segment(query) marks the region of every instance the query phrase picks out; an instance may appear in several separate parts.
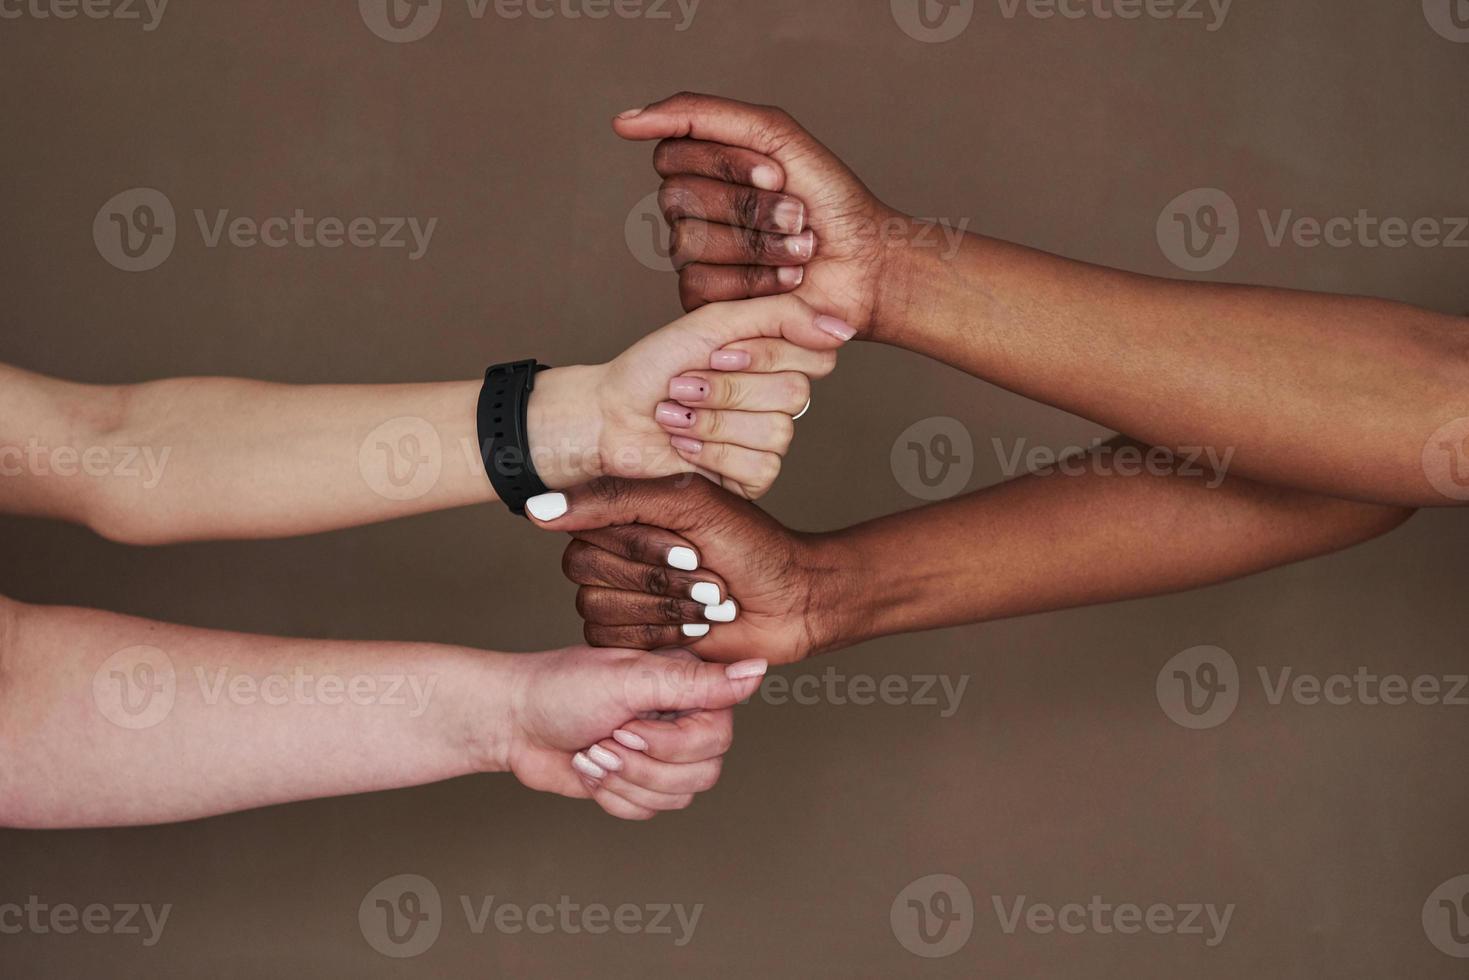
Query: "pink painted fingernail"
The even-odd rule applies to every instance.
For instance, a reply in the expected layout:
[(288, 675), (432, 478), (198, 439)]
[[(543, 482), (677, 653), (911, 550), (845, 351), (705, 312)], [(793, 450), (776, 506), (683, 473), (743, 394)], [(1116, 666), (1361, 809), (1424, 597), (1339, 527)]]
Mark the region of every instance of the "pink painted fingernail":
[(792, 236), (785, 239), (785, 248), (788, 254), (795, 258), (806, 260), (812, 257), (814, 250), (814, 232), (808, 231), (798, 235)]
[(593, 746), (585, 751), (591, 761), (606, 770), (615, 772), (623, 768), (623, 761), (615, 754), (600, 746)]
[(815, 324), (817, 328), (844, 342), (851, 340), (856, 334), (856, 330), (844, 321), (835, 317), (824, 315), (816, 317)]
[(683, 403), (700, 402), (706, 399), (709, 393), (709, 383), (701, 379), (692, 377), (678, 377), (671, 381), (669, 387), (669, 398)]
[(694, 455), (702, 452), (704, 445), (702, 441), (682, 436), (670, 436), (670, 444), (678, 451)]
[(661, 424), (679, 428), (689, 428), (694, 424), (695, 413), (691, 410), (672, 402), (661, 402), (657, 407), (655, 415), (657, 421)]
[(752, 170), (751, 177), (752, 183), (758, 188), (769, 190), (777, 190), (780, 186), (780, 174), (776, 169), (767, 165), (759, 165)]
[(751, 365), (751, 356), (747, 351), (733, 350), (723, 350), (714, 352), (711, 356), (711, 368), (715, 370), (728, 371), (743, 371)]
[(800, 285), (804, 278), (804, 266), (784, 266), (778, 268), (776, 273), (778, 281), (784, 286), (791, 287)]
[(579, 752), (573, 756), (572, 765), (580, 774), (594, 780), (600, 780), (606, 776), (606, 771), (593, 762), (583, 753)]
[(618, 114), (617, 118), (622, 119), (626, 119), (633, 118), (639, 115), (644, 111), (642, 107), (625, 110)]
[(619, 729), (612, 733), (613, 739), (622, 745), (635, 751), (646, 752), (649, 748), (649, 744), (641, 737), (633, 733)]
[(778, 203), (773, 209), (772, 218), (776, 230), (788, 234), (799, 234), (804, 230), (805, 210), (804, 202), (791, 198), (786, 198)]
[(748, 660), (733, 664), (726, 668), (726, 677), (731, 680), (740, 680), (764, 676), (768, 669), (768, 661), (763, 659)]

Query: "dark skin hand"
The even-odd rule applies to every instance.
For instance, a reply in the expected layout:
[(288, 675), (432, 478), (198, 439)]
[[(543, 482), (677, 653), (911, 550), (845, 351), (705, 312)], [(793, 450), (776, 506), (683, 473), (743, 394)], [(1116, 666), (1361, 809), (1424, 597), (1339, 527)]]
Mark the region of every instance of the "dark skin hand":
[[(626, 140), (660, 140), (655, 155), (667, 215), (673, 225), (684, 307), (791, 290), (818, 310), (847, 320), (863, 338), (920, 352), (1006, 388), (1159, 446), (1234, 449), (1232, 472), (1266, 482), (1372, 503), (1446, 507), (1469, 502), (1469, 332), (1458, 317), (1377, 299), (1157, 278), (1078, 262), (975, 234), (964, 234), (956, 248), (935, 248), (932, 228), (883, 204), (837, 156), (781, 109), (687, 93), (618, 116), (613, 127)], [(809, 250), (778, 247), (754, 230), (778, 209), (791, 214), (797, 202), (805, 205), (802, 227), (812, 233)], [(805, 263), (805, 278), (780, 280), (773, 267)]]
[[(1232, 476), (1215, 487), (1175, 466), (1173, 472), (1120, 476), (1089, 469), (1082, 475), (1028, 476), (958, 498), (831, 533), (811, 534), (790, 531), (754, 505), (701, 480), (598, 481), (568, 492), (569, 513), (541, 527), (573, 533), (563, 563), (568, 577), (582, 587), (577, 598), (589, 644), (649, 649), (682, 644), (707, 660), (727, 662), (758, 656), (780, 665), (882, 636), (1188, 590), (1339, 550), (1387, 533), (1412, 515), (1407, 509), (1358, 504), (1270, 486)], [(703, 622), (703, 607), (687, 598), (696, 582), (713, 582), (739, 606), (733, 623), (714, 623), (704, 639), (688, 640), (680, 624)], [(672, 547), (694, 548), (701, 567), (689, 573), (670, 573), (664, 560)]]

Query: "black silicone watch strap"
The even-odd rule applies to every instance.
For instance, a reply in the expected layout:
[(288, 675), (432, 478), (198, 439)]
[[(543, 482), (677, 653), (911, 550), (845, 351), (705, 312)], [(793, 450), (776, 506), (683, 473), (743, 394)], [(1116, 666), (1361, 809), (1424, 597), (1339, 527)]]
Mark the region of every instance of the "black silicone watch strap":
[(536, 472), (530, 453), (528, 434), (528, 407), (536, 373), (547, 368), (532, 359), (493, 366), (487, 370), (477, 407), (477, 428), (482, 458), (489, 478), (502, 502), (514, 513), (524, 516), (526, 500), (549, 491)]

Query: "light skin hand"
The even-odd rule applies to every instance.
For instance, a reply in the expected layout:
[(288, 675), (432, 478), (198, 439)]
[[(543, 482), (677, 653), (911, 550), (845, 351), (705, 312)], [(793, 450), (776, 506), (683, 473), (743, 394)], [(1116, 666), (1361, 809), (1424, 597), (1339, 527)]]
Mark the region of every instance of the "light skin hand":
[[(565, 517), (541, 525), (573, 534), (563, 562), (568, 577), (582, 587), (577, 597), (589, 643), (641, 646), (671, 642), (700, 608), (684, 601), (694, 582), (713, 582), (739, 609), (734, 623), (714, 622), (704, 638), (684, 641), (699, 656), (715, 661), (756, 654), (782, 664), (877, 637), (1193, 589), (1339, 550), (1388, 532), (1410, 517), (1411, 511), (1331, 499), (1231, 477), (1213, 487), (1176, 459), (1168, 472), (1120, 476), (1094, 468), (1077, 475), (1028, 476), (959, 498), (823, 535), (789, 531), (753, 505), (709, 488), (609, 481), (584, 489), (571, 499)], [(659, 559), (677, 547), (696, 552), (699, 569), (671, 574)], [(1159, 529), (1188, 528), (1183, 540)]]
[[(797, 293), (825, 312), (848, 318), (865, 338), (924, 353), (1017, 393), (1053, 405), (1161, 447), (1206, 448), (1233, 454), (1231, 471), (1254, 479), (1340, 497), (1397, 506), (1453, 506), (1469, 501), (1469, 335), (1462, 318), (1377, 299), (1157, 278), (1078, 262), (968, 232), (956, 248), (933, 248), (921, 225), (886, 208), (826, 149), (779, 109), (685, 93), (613, 122), (618, 134), (630, 139), (699, 138), (699, 149), (660, 153), (655, 161), (666, 184), (718, 175), (735, 186), (712, 192), (705, 183), (680, 192), (680, 200), (701, 196), (720, 221), (748, 227), (749, 208), (717, 208), (717, 202), (755, 195), (752, 153), (777, 170), (782, 191), (806, 203), (816, 254)], [(686, 305), (742, 295), (740, 257), (720, 252), (721, 272), (685, 271), (680, 291)], [(871, 220), (883, 231), (872, 237), (862, 233)]]
[[(179, 821), (282, 802), (411, 786), (478, 772), (512, 771), (528, 787), (593, 800), (617, 817), (637, 820), (687, 805), (693, 794), (713, 785), (732, 734), (730, 706), (753, 694), (765, 665), (707, 666), (686, 653), (658, 655), (622, 650), (574, 648), (546, 653), (510, 655), (429, 644), (297, 640), (196, 629), (89, 610), (31, 606), (0, 599), (0, 658), (6, 665), (6, 683), (0, 691), (0, 826), (43, 828), (132, 825)], [(574, 762), (582, 748), (610, 743), (624, 763), (596, 780), (581, 775)]]

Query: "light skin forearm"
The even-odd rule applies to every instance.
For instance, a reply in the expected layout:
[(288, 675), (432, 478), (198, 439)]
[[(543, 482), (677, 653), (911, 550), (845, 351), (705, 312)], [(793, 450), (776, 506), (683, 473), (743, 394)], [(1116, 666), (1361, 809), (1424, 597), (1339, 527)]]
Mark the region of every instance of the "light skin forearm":
[(834, 649), (882, 636), (1184, 591), (1340, 550), (1386, 533), (1411, 516), (1412, 510), (1344, 501), (1262, 484), (1232, 475), (1212, 489), (1208, 481), (1181, 475), (1107, 475), (1092, 469), (1082, 475), (1027, 476), (986, 490), (812, 539), (818, 565), (834, 572), (813, 590), (815, 619), (821, 649)]
[(1438, 491), (1425, 473), (1424, 448), (1448, 423), (1469, 417), (1469, 331), (1461, 319), (1397, 303), (1269, 288), (1169, 281), (1082, 263), (969, 234), (952, 256), (901, 239), (890, 243), (891, 267), (868, 338), (922, 352), (1018, 393), (1065, 409), (1158, 446), (1234, 450), (1233, 470), (1255, 479), (1361, 500), (1410, 506), (1439, 506), (1462, 502)]
[(91, 610), (31, 606), (0, 600), (3, 684), (0, 688), (0, 824), (23, 827), (74, 827), (143, 824), (190, 819), (262, 805), (421, 784), (472, 772), (504, 769), (516, 675), (509, 656), (428, 644), (341, 642), (264, 637), (171, 625)]

